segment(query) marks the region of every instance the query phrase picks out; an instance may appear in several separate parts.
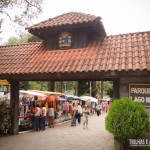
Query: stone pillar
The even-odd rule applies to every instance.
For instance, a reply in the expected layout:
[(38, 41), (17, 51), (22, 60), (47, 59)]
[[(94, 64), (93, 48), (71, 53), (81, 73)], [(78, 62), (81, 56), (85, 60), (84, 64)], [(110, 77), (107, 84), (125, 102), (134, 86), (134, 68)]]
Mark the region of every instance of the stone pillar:
[(13, 113), (11, 120), (10, 134), (18, 134), (18, 124), (19, 118), (18, 120), (19, 112), (19, 81), (10, 81), (11, 87), (11, 91), (10, 96), (11, 94), (10, 103), (11, 105), (13, 110), (12, 111), (12, 115)]
[(119, 99), (120, 97), (120, 80), (118, 79), (114, 79), (113, 82), (113, 99)]

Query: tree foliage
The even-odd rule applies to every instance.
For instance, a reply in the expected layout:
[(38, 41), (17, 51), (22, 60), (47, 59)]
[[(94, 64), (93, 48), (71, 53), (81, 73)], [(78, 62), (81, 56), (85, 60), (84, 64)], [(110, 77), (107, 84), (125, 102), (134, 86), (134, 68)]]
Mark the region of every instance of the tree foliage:
[(20, 84), (20, 89), (25, 90), (33, 89), (34, 90), (44, 90), (40, 88), (43, 86), (41, 84), (41, 82), (29, 81), (21, 81)]
[(88, 81), (79, 81), (78, 84), (78, 94), (79, 96), (86, 95), (90, 95), (90, 82)]
[(113, 90), (110, 86), (110, 88), (108, 88), (106, 92), (109, 97), (113, 98)]
[(37, 42), (41, 41), (38, 37), (34, 36), (31, 34), (24, 34), (20, 36), (20, 38), (15, 37), (11, 37), (9, 38), (7, 43), (5, 44), (8, 45), (21, 44), (31, 42)]
[[(84, 95), (90, 95), (90, 81), (79, 81), (78, 84), (78, 88), (79, 86), (78, 90), (79, 90), (78, 92), (79, 96)], [(100, 94), (100, 90), (101, 92), (100, 87), (101, 89), (100, 85), (100, 82), (98, 81), (91, 81), (91, 96), (94, 97), (101, 97)], [(102, 90), (103, 92), (108, 94), (110, 96), (109, 94), (113, 95), (110, 93), (109, 93), (111, 89), (112, 92), (112, 83), (108, 81), (104, 81), (103, 84), (104, 85)]]
[(104, 88), (106, 92), (114, 87), (111, 86), (113, 86), (112, 82), (108, 81), (104, 81)]
[(1, 28), (3, 23), (6, 19), (7, 18), (12, 23), (10, 24), (14, 24), (15, 28), (16, 26), (18, 31), (20, 27), (20, 31), (21, 31), (22, 28), (21, 27), (25, 27), (30, 23), (32, 19), (37, 17), (42, 11), (42, 5), (44, 0), (0, 0), (0, 30)]
[[(90, 82), (88, 81), (79, 81), (78, 84), (78, 89), (77, 86), (77, 81), (56, 81), (54, 87), (54, 91), (65, 93), (72, 94), (80, 96), (85, 95), (90, 95)], [(20, 84), (20, 88), (26, 90), (31, 89), (44, 90), (48, 91), (49, 90), (48, 85), (49, 82), (39, 81), (21, 81)], [(99, 81), (92, 81), (91, 84), (91, 96), (94, 97), (100, 97), (99, 93), (100, 89), (99, 91), (100, 86), (99, 85)], [(109, 95), (109, 89), (112, 94), (112, 87), (109, 82), (104, 82), (105, 84), (103, 85), (105, 85), (103, 90)]]
[(4, 134), (3, 133), (10, 128), (11, 122), (12, 110), (10, 105), (5, 102), (7, 101), (0, 101), (0, 134)]

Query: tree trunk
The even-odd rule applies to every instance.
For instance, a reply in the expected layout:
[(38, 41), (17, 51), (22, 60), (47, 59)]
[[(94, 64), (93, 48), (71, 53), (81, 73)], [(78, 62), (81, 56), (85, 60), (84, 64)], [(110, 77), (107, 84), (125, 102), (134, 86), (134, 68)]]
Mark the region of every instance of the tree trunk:
[(48, 84), (48, 91), (54, 92), (55, 90), (55, 81), (50, 81)]

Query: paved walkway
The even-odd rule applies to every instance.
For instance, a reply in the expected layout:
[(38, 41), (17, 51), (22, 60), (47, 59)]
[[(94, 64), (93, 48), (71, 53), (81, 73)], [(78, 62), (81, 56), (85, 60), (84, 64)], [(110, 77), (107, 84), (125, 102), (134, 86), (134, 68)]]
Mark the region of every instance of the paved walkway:
[(98, 117), (94, 114), (95, 115), (89, 116), (89, 125), (88, 129), (83, 129), (83, 128), (82, 124), (72, 127), (70, 126), (70, 122), (65, 123), (61, 124), (55, 126), (55, 128), (48, 128), (44, 131), (37, 132), (33, 132), (21, 133), (18, 135), (9, 136), (0, 138), (0, 150), (114, 150), (114, 145), (113, 136), (105, 130), (105, 127), (104, 122), (106, 114), (102, 114), (102, 115)]

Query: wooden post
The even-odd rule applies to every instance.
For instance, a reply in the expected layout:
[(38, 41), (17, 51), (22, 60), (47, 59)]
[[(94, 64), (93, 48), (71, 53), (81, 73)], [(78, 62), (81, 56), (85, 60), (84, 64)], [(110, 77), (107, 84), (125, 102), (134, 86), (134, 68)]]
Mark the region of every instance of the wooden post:
[(11, 105), (13, 110), (12, 111), (13, 114), (12, 117), (11, 121), (10, 134), (14, 134), (12, 135), (18, 134), (18, 124), (19, 118), (18, 120), (19, 112), (19, 81), (10, 81), (11, 87), (11, 92), (10, 96), (11, 94), (10, 103)]
[(104, 83), (105, 82), (101, 81), (101, 97), (103, 100), (103, 92), (104, 88), (103, 87)]
[(118, 93), (120, 93), (119, 89), (120, 89), (119, 79), (114, 79), (113, 82), (113, 99), (116, 99), (120, 98), (120, 94)]

